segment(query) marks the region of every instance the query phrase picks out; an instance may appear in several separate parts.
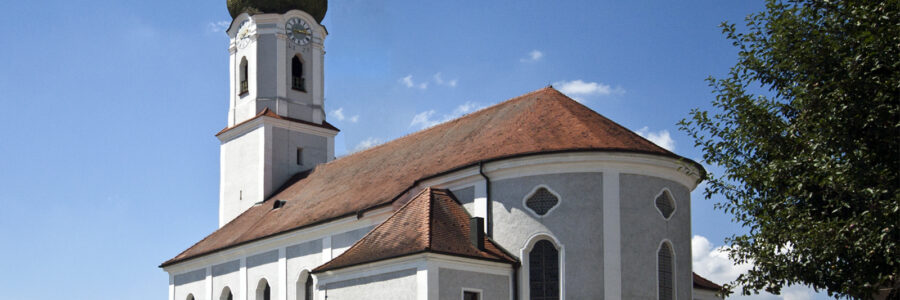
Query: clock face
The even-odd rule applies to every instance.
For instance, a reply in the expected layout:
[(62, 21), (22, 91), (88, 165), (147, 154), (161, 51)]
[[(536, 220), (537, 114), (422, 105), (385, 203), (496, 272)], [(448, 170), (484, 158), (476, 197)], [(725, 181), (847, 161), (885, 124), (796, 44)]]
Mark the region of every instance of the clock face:
[(302, 45), (308, 44), (312, 36), (312, 32), (308, 23), (302, 19), (294, 17), (287, 21), (285, 30), (287, 35), (295, 44)]
[(253, 24), (250, 20), (246, 20), (239, 25), (239, 29), (235, 39), (236, 39), (236, 43), (239, 48), (244, 48), (248, 45), (250, 41), (250, 37), (253, 33)]

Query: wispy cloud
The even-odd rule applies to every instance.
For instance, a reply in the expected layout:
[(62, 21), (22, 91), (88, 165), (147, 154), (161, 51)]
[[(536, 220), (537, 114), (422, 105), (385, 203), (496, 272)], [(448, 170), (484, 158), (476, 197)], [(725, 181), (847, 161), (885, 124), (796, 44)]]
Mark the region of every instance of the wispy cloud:
[(221, 33), (228, 29), (229, 25), (230, 26), (231, 22), (227, 21), (218, 21), (216, 22), (209, 22), (207, 25), (207, 30), (212, 33)]
[(535, 62), (539, 61), (543, 58), (544, 54), (544, 53), (540, 51), (535, 49), (536, 50), (533, 50), (527, 54), (527, 57), (523, 58), (520, 59), (521, 62)]
[(343, 107), (338, 108), (338, 109), (331, 111), (330, 115), (339, 121), (343, 121), (346, 120), (351, 123), (355, 123), (358, 122), (359, 116), (360, 115), (354, 115), (350, 117), (345, 116), (345, 115), (343, 111)]
[[(697, 235), (691, 239), (693, 271), (698, 274), (716, 283), (721, 284), (733, 281), (741, 274), (751, 269), (751, 265), (747, 263), (741, 264), (736, 264), (728, 257), (727, 250), (727, 246), (720, 246), (716, 247), (705, 237)], [(739, 290), (727, 299), (735, 299), (772, 300), (778, 299), (791, 300), (807, 300), (812, 299), (814, 291), (809, 288), (801, 286), (791, 286), (783, 289), (781, 295), (774, 295), (767, 293), (749, 296), (741, 296)]]
[(442, 74), (443, 73), (439, 72), (433, 76), (435, 82), (439, 85), (445, 85), (451, 87), (456, 87), (458, 81), (457, 79), (447, 80), (446, 80), (442, 78)]
[(586, 82), (580, 79), (579, 80), (557, 82), (552, 85), (560, 91), (577, 101), (582, 102), (589, 96), (597, 96), (620, 95), (625, 93), (624, 89), (620, 87), (613, 88), (610, 85), (596, 82)]
[(437, 112), (434, 110), (430, 110), (419, 113), (414, 116), (410, 124), (410, 127), (419, 127), (419, 129), (425, 129), (457, 118), (463, 115), (483, 108), (484, 106), (474, 102), (467, 102), (458, 106), (451, 112), (437, 117)]
[(402, 78), (397, 81), (408, 88), (411, 88), (415, 87), (421, 89), (427, 89), (428, 85), (428, 83), (427, 82), (423, 82), (419, 83), (414, 82), (412, 74)]
[(383, 140), (374, 137), (371, 137), (359, 142), (355, 148), (354, 148), (353, 152), (356, 152), (368, 149), (383, 143)]
[(637, 131), (636, 133), (645, 138), (649, 140), (657, 145), (670, 151), (675, 151), (675, 141), (672, 139), (668, 130), (662, 130), (655, 132), (651, 132), (648, 127), (645, 126)]

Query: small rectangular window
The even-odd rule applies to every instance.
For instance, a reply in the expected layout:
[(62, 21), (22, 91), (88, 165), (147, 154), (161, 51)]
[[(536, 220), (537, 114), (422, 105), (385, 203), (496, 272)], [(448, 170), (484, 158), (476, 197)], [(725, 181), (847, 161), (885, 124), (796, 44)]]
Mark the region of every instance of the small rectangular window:
[(479, 292), (473, 291), (464, 291), (463, 294), (463, 300), (479, 300), (481, 299), (480, 294)]
[(302, 153), (304, 148), (298, 147), (296, 151), (296, 164), (299, 165), (303, 165), (303, 157)]

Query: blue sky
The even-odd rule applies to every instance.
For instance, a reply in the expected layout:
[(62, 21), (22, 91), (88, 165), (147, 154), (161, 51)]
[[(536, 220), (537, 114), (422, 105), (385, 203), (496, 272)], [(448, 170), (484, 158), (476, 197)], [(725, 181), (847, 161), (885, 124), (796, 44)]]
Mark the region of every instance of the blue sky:
[[(214, 134), (225, 126), (228, 101), (228, 40), (223, 31), (230, 21), (224, 0), (180, 1), (44, 1), (5, 2), (0, 47), (0, 237), (6, 247), (0, 247), (0, 286), (8, 299), (93, 299), (105, 294), (130, 299), (166, 299), (168, 276), (156, 267), (214, 230), (217, 224), (219, 147)], [(402, 136), (427, 126), (551, 84), (600, 113), (691, 159), (701, 156), (675, 124), (694, 107), (707, 107), (713, 97), (704, 77), (725, 75), (737, 54), (716, 25), (726, 20), (741, 23), (746, 14), (762, 9), (761, 1), (420, 1), (332, 0), (324, 23), (331, 33), (326, 42), (326, 107), (329, 121), (343, 130), (336, 140), (338, 156)], [(736, 270), (716, 250), (725, 238), (742, 230), (695, 191), (692, 210), (695, 270), (715, 280), (732, 276)], [(823, 298), (798, 288), (785, 299)], [(777, 299), (782, 297), (758, 296), (754, 299)]]

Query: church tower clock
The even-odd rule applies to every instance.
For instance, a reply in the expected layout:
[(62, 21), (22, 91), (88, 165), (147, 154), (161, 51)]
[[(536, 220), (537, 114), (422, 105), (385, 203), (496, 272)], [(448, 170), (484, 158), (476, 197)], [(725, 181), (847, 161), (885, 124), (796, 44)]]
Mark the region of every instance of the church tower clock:
[(221, 143), (219, 226), (223, 226), (250, 207), (268, 198), (293, 176), (334, 158), (334, 138), (339, 130), (325, 121), (324, 98), (324, 41), (327, 35), (325, 27), (320, 24), (327, 9), (327, 0), (228, 0), (228, 8), (234, 20), (227, 32), (230, 39), (230, 104), (228, 113), (227, 128), (217, 135)]

